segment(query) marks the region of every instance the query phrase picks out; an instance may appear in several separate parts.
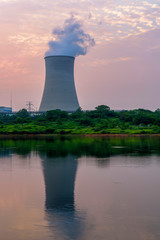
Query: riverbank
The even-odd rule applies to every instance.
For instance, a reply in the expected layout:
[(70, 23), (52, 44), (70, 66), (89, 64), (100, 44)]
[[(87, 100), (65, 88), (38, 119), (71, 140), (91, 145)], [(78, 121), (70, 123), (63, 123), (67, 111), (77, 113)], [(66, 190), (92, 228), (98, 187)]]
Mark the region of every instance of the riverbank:
[(160, 137), (160, 134), (73, 134), (75, 135), (71, 134), (66, 135), (58, 134), (23, 134), (12, 134), (8, 133), (10, 134), (0, 134), (0, 139), (28, 139), (28, 138), (32, 139), (36, 139), (53, 138), (72, 138), (77, 137), (82, 138), (80, 137), (90, 138), (88, 137), (95, 138), (123, 138), (134, 137), (138, 138), (149, 137), (153, 138), (156, 137)]
[(18, 113), (13, 116), (5, 115), (0, 115), (0, 135), (6, 135), (10, 134), (17, 135), (22, 135), (27, 134), (32, 135), (61, 135), (87, 135), (112, 136), (119, 135), (117, 136), (128, 135), (145, 135), (160, 134), (160, 109), (153, 112), (149, 110), (140, 109), (134, 110), (117, 112), (110, 110), (110, 108), (106, 106), (102, 105), (97, 107), (96, 110), (88, 111), (83, 111), (79, 109), (75, 112), (69, 115), (67, 112), (59, 110), (53, 110), (36, 116), (32, 116), (24, 109), (20, 110)]

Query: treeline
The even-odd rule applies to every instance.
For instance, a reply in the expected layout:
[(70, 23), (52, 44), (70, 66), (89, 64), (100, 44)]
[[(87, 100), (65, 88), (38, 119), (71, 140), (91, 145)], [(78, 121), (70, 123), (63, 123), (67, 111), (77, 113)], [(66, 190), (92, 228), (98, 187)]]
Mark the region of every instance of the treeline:
[(84, 111), (80, 108), (76, 111), (70, 114), (64, 111), (58, 110), (46, 111), (48, 112), (38, 115), (31, 115), (26, 109), (22, 109), (14, 115), (4, 114), (0, 115), (0, 133), (29, 133), (62, 134), (110, 134), (119, 133), (136, 134), (149, 133), (147, 134), (156, 133), (160, 133), (160, 108), (153, 112), (153, 111), (143, 109), (129, 110), (124, 110), (119, 112), (111, 110), (107, 105), (101, 105), (90, 111)]

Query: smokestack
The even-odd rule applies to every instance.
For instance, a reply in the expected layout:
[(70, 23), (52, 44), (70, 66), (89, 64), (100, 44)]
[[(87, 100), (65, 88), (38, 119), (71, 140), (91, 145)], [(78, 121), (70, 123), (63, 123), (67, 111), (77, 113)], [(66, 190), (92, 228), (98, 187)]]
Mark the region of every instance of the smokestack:
[(76, 93), (74, 81), (74, 62), (75, 58), (71, 56), (46, 56), (45, 59), (46, 72), (45, 85), (42, 100), (41, 102), (39, 111), (46, 111), (50, 110), (59, 109), (67, 111), (76, 111), (79, 107), (79, 105)]

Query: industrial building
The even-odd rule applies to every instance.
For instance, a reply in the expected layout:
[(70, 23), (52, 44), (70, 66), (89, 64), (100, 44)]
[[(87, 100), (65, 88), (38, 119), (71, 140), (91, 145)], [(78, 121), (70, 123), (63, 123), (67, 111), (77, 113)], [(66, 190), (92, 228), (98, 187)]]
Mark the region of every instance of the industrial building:
[(10, 107), (0, 106), (0, 113), (12, 113), (12, 108)]
[(44, 112), (50, 110), (58, 109), (70, 112), (76, 111), (79, 107), (79, 105), (76, 92), (74, 80), (74, 64), (75, 58), (70, 56), (49, 56), (45, 57), (46, 74), (45, 81), (45, 85), (43, 94), (39, 110), (40, 112)]

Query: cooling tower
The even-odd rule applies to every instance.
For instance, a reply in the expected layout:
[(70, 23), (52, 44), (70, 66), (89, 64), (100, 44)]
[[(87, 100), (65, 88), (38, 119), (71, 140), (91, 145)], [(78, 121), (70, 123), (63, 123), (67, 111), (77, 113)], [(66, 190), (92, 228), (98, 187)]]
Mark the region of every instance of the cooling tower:
[(77, 110), (79, 107), (79, 105), (76, 93), (74, 81), (74, 62), (75, 58), (70, 56), (46, 56), (45, 59), (46, 72), (45, 85), (42, 100), (41, 102), (39, 111), (45, 111), (57, 109), (63, 110), (71, 112)]

